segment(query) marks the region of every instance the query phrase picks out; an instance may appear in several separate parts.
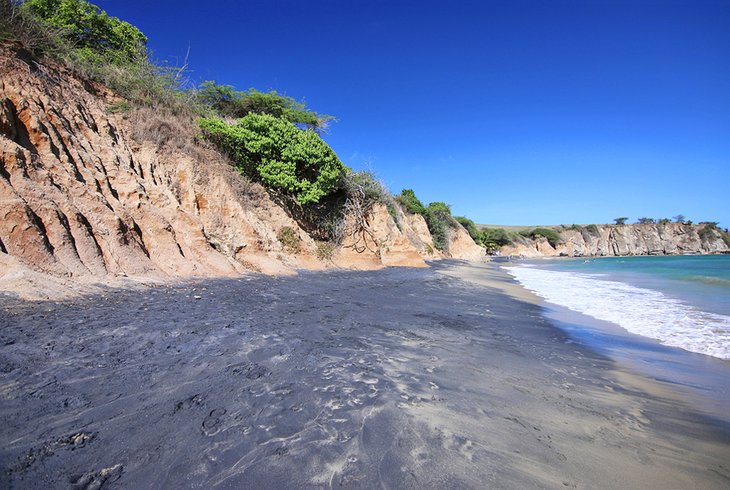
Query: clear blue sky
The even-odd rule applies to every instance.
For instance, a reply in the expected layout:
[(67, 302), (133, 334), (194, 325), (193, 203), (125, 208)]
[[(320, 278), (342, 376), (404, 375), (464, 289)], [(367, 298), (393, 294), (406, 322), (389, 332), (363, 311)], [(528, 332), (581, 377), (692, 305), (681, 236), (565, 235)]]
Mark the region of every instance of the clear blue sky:
[(466, 215), (479, 223), (517, 224), (606, 223), (619, 216), (671, 217), (680, 213), (696, 221), (715, 220), (730, 227), (730, 1), (673, 0), (547, 1), (246, 0), (190, 1), (96, 0), (103, 9), (142, 28), (157, 59), (180, 63), (188, 50), (192, 82), (211, 79), (240, 88), (274, 89), (307, 102), (312, 109), (338, 117), (326, 139), (345, 163), (356, 169), (372, 170), (395, 193), (412, 187), (423, 202), (446, 201), (456, 215)]

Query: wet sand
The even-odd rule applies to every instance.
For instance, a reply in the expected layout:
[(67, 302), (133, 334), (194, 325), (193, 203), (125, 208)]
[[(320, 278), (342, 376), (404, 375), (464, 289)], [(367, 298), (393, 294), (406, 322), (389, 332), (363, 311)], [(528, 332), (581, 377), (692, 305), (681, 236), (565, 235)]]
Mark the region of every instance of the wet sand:
[(727, 420), (705, 417), (657, 382), (617, 368), (613, 361), (572, 340), (541, 314), (541, 308), (504, 276), (487, 266), (440, 263), (429, 269), (389, 269), (372, 272), (303, 273), (293, 278), (253, 277), (133, 290), (119, 290), (66, 302), (26, 302), (0, 296), (0, 467), (0, 488), (90, 488), (293, 488), (350, 486), (368, 488), (729, 488), (730, 480), (730, 432)]

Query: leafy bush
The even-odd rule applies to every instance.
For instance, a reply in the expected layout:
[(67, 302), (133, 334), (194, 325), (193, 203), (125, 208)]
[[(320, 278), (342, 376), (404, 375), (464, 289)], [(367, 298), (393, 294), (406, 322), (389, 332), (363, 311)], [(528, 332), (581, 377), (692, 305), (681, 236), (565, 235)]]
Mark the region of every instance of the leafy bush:
[(415, 192), (411, 189), (403, 189), (399, 195), (395, 197), (396, 201), (400, 203), (406, 212), (413, 214), (418, 214), (425, 217), (427, 212), (425, 207), (420, 200), (416, 197)]
[(332, 116), (320, 114), (307, 109), (305, 104), (287, 96), (281, 95), (274, 91), (265, 93), (252, 88), (247, 91), (238, 91), (229, 85), (220, 85), (213, 81), (205, 81), (199, 87), (196, 95), (199, 101), (212, 109), (221, 117), (241, 118), (250, 113), (268, 114), (278, 118), (284, 119), (296, 124), (300, 124), (311, 129), (324, 129), (333, 118)]
[(624, 225), (629, 218), (627, 217), (618, 217), (620, 218), (615, 218), (614, 221), (616, 225)]
[(719, 222), (712, 222), (705, 221), (698, 223), (710, 229), (718, 229)]
[(549, 244), (554, 247), (560, 242), (561, 238), (560, 234), (556, 230), (545, 228), (538, 227), (538, 228), (520, 233), (534, 239), (538, 237), (543, 237), (547, 239)]
[(485, 228), (481, 230), (481, 241), (488, 251), (492, 251), (496, 250), (500, 247), (514, 243), (513, 237), (508, 232), (502, 228)]
[(131, 112), (132, 108), (128, 101), (124, 100), (119, 100), (111, 103), (107, 105), (107, 112), (112, 113), (126, 113)]
[(480, 245), (482, 244), (482, 234), (477, 227), (475, 223), (470, 219), (462, 216), (458, 216), (454, 218), (454, 219), (465, 228), (471, 237), (475, 242)]
[(435, 248), (442, 251), (447, 250), (448, 246), (448, 240), (450, 228), (455, 227), (457, 221), (452, 217), (450, 207), (446, 204), (442, 202), (432, 202), (427, 207), (416, 197), (415, 192), (411, 189), (403, 189), (400, 195), (395, 197), (396, 201), (401, 204), (405, 211), (411, 214), (417, 214), (423, 216), (433, 240), (433, 244)]
[(595, 224), (589, 224), (582, 228), (580, 232), (583, 239), (586, 243), (592, 242), (593, 238), (597, 238), (600, 237), (600, 232), (598, 228)]
[(639, 217), (637, 221), (638, 224), (654, 224), (655, 222), (656, 221), (652, 218), (644, 217)]
[(702, 241), (706, 241), (719, 237), (723, 240), (726, 246), (730, 247), (730, 235), (727, 230), (728, 229), (722, 230), (718, 225), (720, 224), (717, 222), (701, 222), (700, 224), (705, 226), (700, 229), (698, 233)]
[(106, 63), (121, 64), (146, 59), (147, 53), (145, 47), (148, 38), (136, 27), (115, 17), (109, 16), (98, 7), (83, 0), (25, 0), (21, 8), (28, 11), (44, 23), (59, 30), (62, 35), (74, 48), (81, 57), (96, 61), (102, 61)]
[(457, 223), (452, 216), (450, 207), (446, 204), (442, 202), (431, 202), (426, 209), (425, 219), (429, 230), (432, 236), (433, 243), (435, 248), (442, 251), (448, 250), (448, 242), (451, 228), (455, 227)]
[(448, 240), (449, 236), (448, 231), (448, 227), (442, 222), (436, 219), (429, 220), (427, 219), (428, 228), (432, 238), (433, 245), (437, 250), (444, 251), (448, 249)]
[(250, 113), (233, 124), (229, 124), (218, 118), (201, 119), (200, 124), (205, 136), (216, 144), (222, 151), (228, 155), (241, 170), (252, 178), (259, 180), (272, 189), (293, 195), (298, 203), (302, 205), (319, 202), (323, 197), (336, 190), (346, 169), (334, 152), (315, 132), (300, 129), (290, 122), (270, 115)]

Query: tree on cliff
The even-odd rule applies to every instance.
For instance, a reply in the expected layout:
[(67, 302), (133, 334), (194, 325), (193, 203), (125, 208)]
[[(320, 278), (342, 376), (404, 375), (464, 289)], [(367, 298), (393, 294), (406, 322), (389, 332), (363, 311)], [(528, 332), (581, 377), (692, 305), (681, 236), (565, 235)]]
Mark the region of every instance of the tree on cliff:
[(679, 214), (672, 218), (675, 222), (680, 223), (684, 223), (686, 219), (685, 215)]
[(620, 217), (614, 219), (616, 225), (624, 225), (629, 218), (627, 217)]
[(640, 224), (654, 224), (655, 222), (656, 221), (652, 218), (643, 217), (639, 218), (638, 217), (637, 223)]

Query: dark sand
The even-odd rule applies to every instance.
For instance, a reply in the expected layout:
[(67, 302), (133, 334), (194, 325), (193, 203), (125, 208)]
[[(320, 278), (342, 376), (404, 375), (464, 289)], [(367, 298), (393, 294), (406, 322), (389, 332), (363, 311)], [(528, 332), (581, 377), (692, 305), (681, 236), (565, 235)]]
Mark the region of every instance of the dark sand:
[[(375, 487), (398, 488), (730, 488), (730, 436), (726, 420), (705, 418), (656, 382), (634, 375), (570, 339), (541, 315), (540, 306), (505, 294), (515, 287), (488, 266), (466, 266), (442, 263), (431, 269), (390, 269), (374, 272), (304, 273), (294, 278), (260, 277), (151, 288), (143, 291), (118, 291), (68, 302), (26, 302), (0, 297), (0, 459), (2, 488), (150, 488), (218, 487), (229, 488)], [(471, 274), (476, 283), (458, 279)]]

